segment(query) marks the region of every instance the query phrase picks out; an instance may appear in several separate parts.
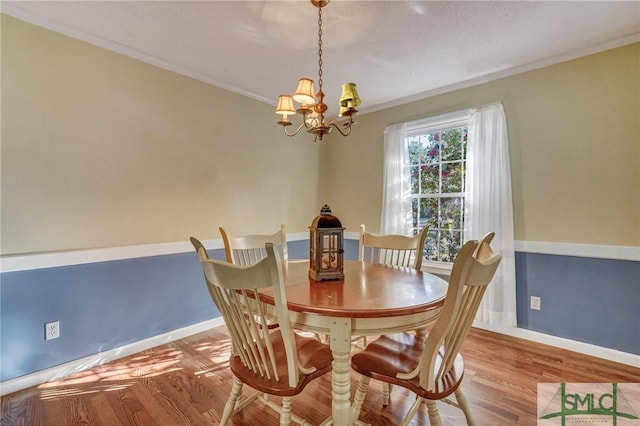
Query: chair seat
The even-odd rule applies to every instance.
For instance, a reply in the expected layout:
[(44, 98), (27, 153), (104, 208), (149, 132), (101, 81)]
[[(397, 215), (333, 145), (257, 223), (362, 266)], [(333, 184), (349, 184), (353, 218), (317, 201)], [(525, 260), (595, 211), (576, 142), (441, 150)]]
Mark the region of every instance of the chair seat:
[[(425, 341), (411, 333), (397, 333), (399, 334), (384, 335), (372, 342), (362, 351), (353, 355), (351, 363), (354, 370), (362, 375), (406, 388), (415, 393), (420, 397), (431, 400), (438, 400), (446, 397), (453, 393), (460, 385), (463, 379), (464, 365), (462, 356), (458, 354), (453, 364), (453, 368), (439, 380), (435, 383), (435, 388), (429, 391), (421, 387), (419, 383), (419, 375), (412, 379), (399, 379), (395, 376), (399, 373), (408, 373), (415, 370), (423, 353)], [(434, 368), (437, 370), (440, 366), (442, 358), (438, 353)]]
[(279, 380), (278, 382), (274, 377), (269, 378), (258, 375), (244, 365), (239, 356), (231, 356), (229, 361), (231, 370), (236, 377), (255, 390), (278, 396), (293, 396), (299, 394), (310, 381), (330, 371), (333, 359), (331, 351), (328, 345), (322, 343), (316, 339), (302, 336), (294, 333), (299, 363), (301, 367), (305, 368), (313, 366), (317, 369), (311, 374), (301, 373), (296, 387), (290, 387), (282, 335), (279, 329), (271, 332), (271, 336)]

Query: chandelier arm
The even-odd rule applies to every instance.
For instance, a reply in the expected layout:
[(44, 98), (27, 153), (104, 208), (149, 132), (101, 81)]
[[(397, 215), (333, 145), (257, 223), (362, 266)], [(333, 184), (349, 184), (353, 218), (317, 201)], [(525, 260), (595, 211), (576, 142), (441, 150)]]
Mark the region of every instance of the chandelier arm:
[(334, 128), (343, 136), (348, 136), (351, 132), (352, 124), (355, 124), (350, 116), (348, 119), (342, 122), (338, 121), (334, 119), (331, 119), (326, 122), (326, 125)]
[(299, 125), (299, 127), (294, 131), (296, 132), (290, 133), (288, 132), (286, 127), (283, 127), (283, 128), (285, 135), (289, 136), (290, 137), (296, 136), (302, 129), (306, 127), (306, 122), (303, 121), (303, 123)]
[(352, 126), (352, 124), (357, 124), (355, 123), (357, 122), (353, 121), (353, 117), (350, 116), (342, 121), (334, 118), (329, 119), (326, 123), (327, 125), (331, 125), (336, 128), (342, 128), (346, 129)]

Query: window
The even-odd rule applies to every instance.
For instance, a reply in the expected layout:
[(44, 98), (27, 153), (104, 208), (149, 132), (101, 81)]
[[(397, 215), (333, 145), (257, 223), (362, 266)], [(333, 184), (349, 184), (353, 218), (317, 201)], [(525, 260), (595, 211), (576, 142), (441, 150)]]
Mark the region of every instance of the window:
[(449, 269), (464, 241), (469, 218), (464, 215), (469, 206), (466, 192), (468, 151), (467, 141), (471, 109), (420, 120), (390, 126), (385, 129), (385, 170), (381, 232), (409, 235), (415, 235), (425, 226), (429, 227), (424, 256), (425, 263), (434, 262)]
[(506, 116), (501, 103), (497, 102), (466, 110), (430, 118), (386, 126), (384, 133), (383, 183), (380, 233), (410, 235), (426, 224), (431, 231), (427, 241), (423, 268), (430, 272), (446, 275), (463, 242), (472, 239), (480, 240), (487, 232), (495, 232), (492, 249), (503, 256), (499, 269), (484, 297), (476, 320), (487, 324), (513, 327), (516, 323), (515, 306), (515, 262), (513, 228), (513, 210)]
[(408, 171), (410, 178), (412, 222), (414, 236), (426, 225), (429, 229), (424, 255), (425, 261), (452, 262), (463, 242), (464, 217), (466, 153), (468, 128), (464, 126), (446, 129), (409, 131), (405, 141), (408, 151)]

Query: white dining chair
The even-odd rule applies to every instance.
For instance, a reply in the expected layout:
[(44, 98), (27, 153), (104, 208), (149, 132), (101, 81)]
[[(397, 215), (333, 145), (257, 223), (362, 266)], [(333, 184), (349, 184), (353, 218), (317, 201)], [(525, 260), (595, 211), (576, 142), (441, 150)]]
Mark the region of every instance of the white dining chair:
[[(408, 425), (424, 401), (427, 406), (431, 426), (440, 426), (441, 422), (436, 401), (443, 400), (462, 410), (469, 425), (474, 425), (473, 417), (461, 387), (464, 374), (464, 363), (460, 350), (469, 331), (487, 286), (492, 279), (501, 260), (501, 256), (493, 253), (489, 243), (472, 240), (464, 244), (455, 259), (443, 308), (434, 325), (426, 337), (409, 333), (401, 333), (381, 336), (352, 357), (351, 364), (353, 370), (361, 375), (352, 406), (351, 421), (357, 421), (371, 378), (405, 388), (416, 394), (416, 399), (401, 424)], [(448, 398), (451, 394), (455, 394), (455, 401)]]
[[(272, 243), (265, 244), (265, 257), (253, 265), (243, 266), (209, 259), (201, 242), (191, 236), (191, 241), (198, 255), (204, 273), (206, 285), (212, 299), (222, 316), (232, 341), (232, 347), (229, 359), (229, 366), (233, 375), (233, 385), (219, 424), (225, 425), (233, 415), (259, 398), (267, 407), (277, 411), (280, 416), (280, 425), (289, 425), (292, 420), (300, 424), (308, 424), (292, 412), (292, 398), (302, 392), (309, 383), (331, 371), (333, 358), (330, 347), (315, 339), (302, 336), (292, 330), (287, 305), (281, 260)], [(267, 325), (265, 309), (260, 301), (261, 293), (270, 290), (274, 303), (275, 316), (279, 327), (271, 330)], [(246, 400), (241, 399), (244, 384), (257, 391)], [(269, 399), (266, 395), (281, 396), (281, 405)]]
[(219, 229), (223, 240), (225, 251), (225, 256), (228, 262), (239, 265), (251, 265), (266, 257), (265, 243), (272, 243), (279, 252), (280, 257), (285, 263), (288, 259), (288, 251), (285, 225), (281, 224), (280, 229), (272, 234), (251, 234), (238, 236), (230, 234), (224, 227), (220, 226)]
[(359, 260), (393, 266), (409, 267), (420, 270), (421, 268), (424, 255), (424, 247), (428, 231), (428, 226), (423, 227), (416, 235), (409, 237), (409, 236), (393, 234), (374, 234), (367, 231), (364, 224), (360, 224), (359, 252)]

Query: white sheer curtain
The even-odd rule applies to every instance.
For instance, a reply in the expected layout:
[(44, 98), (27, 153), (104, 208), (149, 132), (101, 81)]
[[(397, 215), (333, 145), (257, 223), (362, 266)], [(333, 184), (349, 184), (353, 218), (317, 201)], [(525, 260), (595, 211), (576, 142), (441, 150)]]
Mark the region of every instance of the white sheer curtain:
[(476, 108), (470, 116), (468, 128), (467, 161), (465, 204), (465, 227), (464, 240), (481, 239), (484, 234), (493, 230), (496, 235), (491, 245), (495, 252), (501, 254), (503, 258), (494, 278), (488, 287), (476, 317), (476, 325), (516, 327), (515, 267), (512, 194), (506, 119), (502, 105), (497, 103)]
[(383, 199), (381, 223), (381, 233), (407, 234), (411, 228), (410, 181), (406, 137), (415, 132), (427, 132), (448, 128), (468, 126), (467, 162), (465, 204), (465, 225), (464, 240), (479, 239), (487, 232), (493, 231), (497, 234), (492, 243), (493, 249), (504, 257), (501, 264), (483, 299), (475, 321), (478, 326), (516, 327), (515, 270), (511, 182), (506, 121), (504, 111), (500, 102), (473, 109), (391, 126), (385, 128), (384, 145), (385, 154)]
[(408, 162), (408, 150), (405, 142), (407, 127), (406, 122), (386, 127), (384, 134), (384, 144), (383, 199), (380, 234), (394, 234), (407, 235), (411, 227), (412, 215), (410, 193), (410, 177), (406, 166)]

